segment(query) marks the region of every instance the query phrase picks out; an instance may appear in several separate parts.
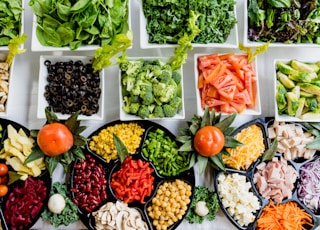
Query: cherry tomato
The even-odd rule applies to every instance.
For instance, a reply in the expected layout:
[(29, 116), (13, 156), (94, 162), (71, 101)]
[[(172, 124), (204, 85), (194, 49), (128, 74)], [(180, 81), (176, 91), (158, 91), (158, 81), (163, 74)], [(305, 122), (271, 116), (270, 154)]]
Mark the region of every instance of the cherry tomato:
[(39, 146), (43, 153), (49, 156), (57, 156), (62, 154), (66, 152), (71, 149), (74, 143), (73, 135), (71, 131), (69, 130), (67, 126), (61, 123), (53, 123), (45, 125), (40, 129), (40, 130), (37, 137), (37, 142)]
[(214, 126), (207, 126), (200, 128), (196, 133), (193, 142), (194, 147), (197, 152), (201, 155), (207, 157), (214, 156), (221, 152), (224, 146), (225, 140), (224, 135), (220, 129)]
[(6, 164), (4, 163), (0, 163), (0, 177), (5, 176), (8, 172), (8, 168)]
[(0, 197), (2, 197), (6, 195), (8, 191), (8, 186), (6, 185), (1, 184), (0, 187)]

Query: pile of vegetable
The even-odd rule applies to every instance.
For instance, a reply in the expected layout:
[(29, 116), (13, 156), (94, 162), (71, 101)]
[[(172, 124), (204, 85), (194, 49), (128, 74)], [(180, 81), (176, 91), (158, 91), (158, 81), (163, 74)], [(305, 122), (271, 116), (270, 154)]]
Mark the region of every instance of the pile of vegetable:
[(231, 30), (237, 22), (234, 12), (236, 1), (232, 0), (222, 1), (190, 0), (191, 1), (183, 0), (166, 1), (144, 0), (142, 2), (143, 12), (147, 22), (146, 29), (149, 36), (149, 43), (163, 44), (170, 43), (177, 44), (179, 39), (188, 29), (186, 26), (190, 11), (194, 11), (195, 13), (200, 15), (196, 22), (197, 27), (201, 30), (200, 34), (195, 37), (192, 41), (194, 43), (200, 43), (204, 44), (211, 43), (224, 43), (227, 39)]
[(320, 81), (318, 77), (318, 72), (320, 69), (320, 62), (303, 62), (296, 60), (291, 60), (287, 62), (279, 61), (276, 62), (276, 75), (277, 79), (276, 88), (276, 101), (279, 115), (286, 115), (299, 118), (303, 120), (306, 119), (318, 119), (320, 116), (320, 104), (319, 100), (320, 92)]
[(198, 82), (197, 86), (199, 90), (201, 105), (202, 110), (207, 106), (210, 110), (214, 109), (218, 112), (222, 112), (230, 114), (234, 112), (241, 113), (247, 108), (255, 107), (257, 98), (256, 99), (257, 86), (256, 71), (253, 63), (249, 63), (248, 55), (242, 54), (226, 53), (228, 54), (214, 54), (199, 56), (197, 60), (198, 76)]
[(95, 45), (102, 46), (110, 44), (117, 34), (125, 34), (128, 30), (128, 1), (107, 1), (107, 2), (100, 0), (96, 1), (84, 0), (73, 0), (65, 2), (57, 2), (41, 0), (31, 0), (28, 4), (35, 15), (37, 19), (36, 35), (40, 43), (44, 46), (62, 47), (69, 46), (71, 50), (76, 50), (81, 45)]
[(166, 181), (162, 184), (159, 187), (156, 194), (152, 199), (150, 204), (147, 208), (148, 215), (152, 218), (152, 224), (155, 228), (157, 230), (167, 229), (176, 222), (183, 219), (183, 217), (188, 209), (188, 205), (191, 201), (192, 191), (192, 187), (188, 183), (180, 179), (176, 179), (172, 181)]
[(113, 135), (114, 134), (120, 138), (122, 142), (125, 146), (129, 154), (135, 154), (140, 145), (142, 140), (142, 136), (145, 130), (144, 128), (137, 123), (133, 122), (127, 123), (121, 123), (110, 126), (103, 129), (97, 134), (92, 137), (89, 143), (89, 148), (97, 154), (103, 157), (108, 164), (112, 160), (118, 159), (118, 153), (114, 142)]
[(314, 213), (318, 213), (320, 208), (320, 198), (319, 194), (320, 190), (320, 158), (316, 158), (315, 160), (307, 163), (300, 168), (300, 181), (298, 185), (298, 196), (299, 200), (303, 202), (307, 207), (311, 209)]
[(189, 157), (185, 153), (178, 151), (179, 148), (176, 141), (172, 139), (162, 130), (158, 128), (157, 130), (149, 131), (147, 137), (144, 142), (142, 152), (144, 156), (148, 158), (148, 159), (155, 167), (160, 175), (165, 176), (175, 176), (180, 174), (180, 173), (189, 169)]
[(43, 207), (47, 197), (47, 193), (48, 189), (45, 181), (41, 179), (37, 178), (28, 177), (25, 181), (19, 181), (18, 184), (15, 184), (8, 195), (8, 198), (5, 202), (4, 215), (5, 221), (9, 229), (23, 229), (29, 227), (33, 223), (35, 219), (39, 214)]
[(101, 92), (101, 87), (100, 72), (94, 72), (91, 61), (85, 62), (77, 59), (73, 61), (57, 61), (53, 63), (49, 60), (45, 60), (43, 64), (46, 66), (47, 71), (46, 82), (44, 96), (50, 108), (56, 113), (69, 114), (76, 112), (80, 109), (82, 115), (90, 116), (98, 113), (100, 104), (99, 104)]
[(125, 57), (123, 57), (119, 66), (121, 71), (121, 81), (123, 105), (122, 109), (125, 113), (136, 115), (142, 118), (154, 118), (173, 117), (182, 110), (182, 85), (181, 87), (182, 80), (180, 71), (174, 71), (170, 64), (164, 62), (159, 59), (151, 60), (146, 60), (142, 59), (136, 60), (129, 60)]
[(210, 221), (214, 220), (215, 216), (218, 211), (220, 207), (218, 201), (217, 194), (214, 192), (209, 191), (208, 187), (202, 186), (196, 186), (195, 189), (194, 196), (189, 210), (185, 218), (190, 224), (197, 223), (201, 224), (204, 220), (206, 218)]
[(313, 221), (311, 215), (307, 213), (304, 209), (301, 208), (297, 202), (291, 201), (281, 204), (275, 204), (271, 202), (266, 206), (264, 207), (262, 212), (260, 216), (257, 221), (257, 229), (268, 229), (273, 230), (292, 229), (303, 230), (308, 228), (314, 226)]
[(12, 126), (14, 125), (8, 124), (6, 130), (7, 134), (7, 138), (3, 141), (3, 147), (0, 152), (0, 158), (5, 159), (6, 163), (12, 167), (15, 172), (19, 175), (22, 180), (25, 180), (28, 176), (38, 177), (46, 167), (45, 166), (45, 162), (43, 157), (40, 157), (35, 161), (31, 163), (26, 163), (26, 161), (30, 156), (32, 154), (32, 150), (35, 142), (35, 139), (24, 131), (22, 128), (17, 129)]
[(247, 30), (249, 40), (253, 41), (293, 43), (311, 43), (320, 44), (320, 32), (319, 28), (320, 24), (319, 20), (320, 18), (320, 6), (318, 0), (305, 0), (299, 1), (283, 0), (279, 1), (275, 0), (248, 0), (248, 32)]
[(140, 212), (136, 209), (132, 207), (128, 207), (128, 204), (124, 203), (120, 201), (116, 201), (115, 203), (111, 202), (108, 202), (92, 213), (92, 214), (95, 219), (95, 230), (114, 229), (119, 229), (144, 230), (148, 230), (148, 225), (143, 219)]
[(70, 190), (73, 194), (73, 203), (86, 212), (90, 213), (100, 205), (107, 199), (107, 191), (106, 193), (107, 186), (106, 171), (103, 166), (103, 165), (98, 163), (95, 158), (88, 154), (86, 154), (85, 159), (83, 159), (74, 164), (73, 179)]
[(56, 228), (57, 228), (61, 225), (67, 226), (79, 220), (77, 207), (71, 200), (69, 197), (69, 193), (65, 184), (59, 182), (55, 182), (52, 186), (50, 193), (50, 197), (48, 201), (48, 204), (44, 211), (41, 215), (42, 220), (49, 220), (51, 225), (52, 225)]
[(4, 0), (0, 2), (1, 15), (0, 20), (0, 46), (5, 46), (9, 45), (11, 39), (15, 37), (19, 36), (22, 28), (22, 13), (23, 11), (22, 0)]
[(125, 203), (130, 203), (134, 201), (138, 201), (142, 204), (146, 203), (145, 198), (150, 196), (154, 188), (154, 177), (152, 174), (154, 171), (149, 162), (144, 161), (140, 159), (136, 160), (132, 159), (132, 156), (128, 156), (130, 157), (125, 158), (121, 165), (120, 169), (116, 171), (112, 174), (111, 179), (110, 185), (116, 197), (121, 200)]

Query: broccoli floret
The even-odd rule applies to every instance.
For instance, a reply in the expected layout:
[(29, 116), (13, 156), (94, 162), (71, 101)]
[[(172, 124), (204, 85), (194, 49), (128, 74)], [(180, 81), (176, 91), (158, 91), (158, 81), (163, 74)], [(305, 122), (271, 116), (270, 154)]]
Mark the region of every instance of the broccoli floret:
[(133, 114), (137, 114), (138, 112), (140, 107), (140, 103), (131, 103), (129, 107), (130, 113)]
[(153, 103), (154, 101), (154, 97), (152, 91), (146, 91), (142, 93), (141, 92), (140, 96), (142, 100), (142, 104), (147, 105), (149, 105)]
[(170, 101), (170, 99), (172, 99), (175, 95), (176, 97), (178, 87), (177, 86), (177, 85), (173, 79), (169, 80), (166, 84), (166, 86), (165, 88), (162, 92), (161, 96), (159, 97), (160, 101), (166, 103)]
[(164, 104), (163, 106), (163, 110), (165, 117), (173, 117), (177, 114), (177, 110), (172, 106), (168, 104)]
[(180, 73), (176, 71), (175, 70), (172, 74), (172, 79), (177, 83), (175, 84), (179, 85), (181, 81), (181, 77), (182, 78)]
[(143, 119), (148, 118), (150, 116), (150, 112), (148, 106), (146, 105), (141, 105), (138, 111), (138, 116), (142, 118)]
[(165, 116), (164, 113), (164, 112), (162, 107), (158, 105), (156, 105), (152, 114), (152, 117), (157, 118), (163, 118)]
[(122, 81), (123, 86), (127, 91), (131, 91), (133, 89), (135, 82), (136, 78), (135, 80), (135, 77), (131, 76), (126, 74), (126, 75), (123, 76)]
[(154, 96), (159, 97), (163, 95), (163, 92), (166, 88), (166, 84), (161, 82), (156, 82), (155, 84), (154, 82), (152, 86), (153, 90)]
[(172, 73), (168, 70), (162, 70), (160, 75), (159, 77), (160, 81), (165, 83), (169, 81), (172, 77)]
[(142, 67), (143, 65), (143, 60), (130, 60), (132, 61), (122, 62), (120, 65), (120, 69), (126, 73), (128, 75), (133, 75), (133, 76), (137, 75), (137, 74)]
[(125, 96), (124, 98), (123, 96), (123, 101), (122, 110), (127, 113), (130, 113), (130, 104), (129, 97)]
[(169, 105), (170, 105), (176, 109), (178, 111), (180, 111), (182, 108), (182, 99), (179, 97), (176, 96), (174, 97), (169, 101)]

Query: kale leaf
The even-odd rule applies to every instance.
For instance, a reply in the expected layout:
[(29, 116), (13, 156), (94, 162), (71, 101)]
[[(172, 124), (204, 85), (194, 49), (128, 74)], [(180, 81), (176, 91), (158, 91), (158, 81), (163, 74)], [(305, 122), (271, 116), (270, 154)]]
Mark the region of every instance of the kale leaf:
[(163, 1), (149, 0), (143, 0), (142, 3), (144, 16), (145, 16), (147, 23), (146, 29), (149, 36), (149, 43), (162, 44), (177, 44), (180, 37), (182, 37), (185, 32), (188, 32), (187, 23), (188, 18), (190, 18), (190, 11), (200, 15), (197, 20), (196, 24), (201, 31), (199, 35), (194, 38), (193, 43), (199, 43), (203, 44), (212, 43), (222, 43), (226, 41), (229, 35), (231, 30), (237, 22), (234, 12), (234, 8), (236, 3), (234, 0), (215, 1), (199, 0), (167, 0)]

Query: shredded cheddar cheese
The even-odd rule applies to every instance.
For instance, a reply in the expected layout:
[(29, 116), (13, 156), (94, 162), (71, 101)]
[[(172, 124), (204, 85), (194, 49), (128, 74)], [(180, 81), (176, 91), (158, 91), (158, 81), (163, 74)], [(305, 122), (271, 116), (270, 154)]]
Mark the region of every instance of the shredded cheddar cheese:
[(237, 133), (234, 138), (243, 144), (243, 146), (239, 146), (233, 149), (229, 147), (227, 150), (230, 156), (223, 155), (223, 160), (226, 165), (235, 169), (240, 170), (247, 170), (251, 164), (259, 158), (265, 150), (265, 146), (263, 140), (263, 134), (261, 128), (254, 124), (255, 125), (251, 125)]

